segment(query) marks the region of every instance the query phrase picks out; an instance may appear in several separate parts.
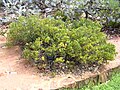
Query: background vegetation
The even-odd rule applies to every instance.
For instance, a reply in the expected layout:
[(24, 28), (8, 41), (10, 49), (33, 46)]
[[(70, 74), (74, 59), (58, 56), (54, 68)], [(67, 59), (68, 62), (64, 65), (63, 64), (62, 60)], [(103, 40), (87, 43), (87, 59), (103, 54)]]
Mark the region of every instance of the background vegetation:
[(1, 18), (0, 20), (3, 24), (9, 21), (11, 22), (12, 20), (16, 19), (20, 16), (27, 16), (33, 14), (39, 14), (43, 17), (56, 18), (58, 19), (59, 18), (65, 21), (69, 19), (72, 20), (77, 20), (81, 18), (82, 17), (89, 18), (93, 20), (98, 20), (102, 21), (100, 22), (103, 26), (102, 31), (106, 32), (108, 34), (120, 34), (120, 1), (118, 0), (1, 0), (1, 1), (3, 5), (2, 10), (3, 8), (4, 14), (5, 12), (4, 18)]

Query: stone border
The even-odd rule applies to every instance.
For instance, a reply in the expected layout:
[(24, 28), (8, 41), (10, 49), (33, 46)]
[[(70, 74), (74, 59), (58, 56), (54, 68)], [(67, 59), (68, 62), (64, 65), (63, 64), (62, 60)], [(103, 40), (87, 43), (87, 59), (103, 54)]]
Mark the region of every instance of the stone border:
[(81, 88), (86, 85), (95, 85), (99, 83), (103, 83), (109, 80), (111, 77), (114, 71), (116, 74), (116, 72), (120, 71), (120, 65), (114, 68), (112, 68), (108, 70), (103, 71), (92, 76), (91, 76), (88, 78), (82, 80), (78, 80), (73, 83), (69, 83), (69, 84), (62, 87), (55, 89), (51, 89), (54, 90), (59, 90), (68, 89), (72, 89), (77, 88), (75, 89), (80, 88)]

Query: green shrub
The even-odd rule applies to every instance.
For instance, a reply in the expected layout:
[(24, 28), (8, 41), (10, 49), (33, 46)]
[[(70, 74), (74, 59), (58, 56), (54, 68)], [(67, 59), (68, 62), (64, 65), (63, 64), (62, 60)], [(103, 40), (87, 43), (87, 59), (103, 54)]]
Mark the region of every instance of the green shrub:
[(95, 62), (100, 64), (108, 60), (113, 60), (115, 55), (115, 46), (111, 44), (106, 42), (106, 37), (104, 33), (100, 32), (101, 27), (97, 22), (93, 22), (89, 20), (83, 19), (82, 19), (79, 21), (73, 21), (71, 24), (69, 21), (69, 23), (61, 21), (62, 20), (48, 19), (49, 18), (42, 19), (36, 16), (32, 16), (28, 17), (21, 17), (15, 22), (11, 23), (10, 28), (10, 30), (8, 34), (8, 43), (15, 45), (19, 45), (23, 47), (23, 55), (26, 59), (34, 61), (34, 63), (42, 67), (48, 67), (46, 66), (54, 67), (57, 65), (59, 66), (62, 62), (62, 64), (66, 64), (68, 66), (73, 66), (79, 64), (91, 64)]

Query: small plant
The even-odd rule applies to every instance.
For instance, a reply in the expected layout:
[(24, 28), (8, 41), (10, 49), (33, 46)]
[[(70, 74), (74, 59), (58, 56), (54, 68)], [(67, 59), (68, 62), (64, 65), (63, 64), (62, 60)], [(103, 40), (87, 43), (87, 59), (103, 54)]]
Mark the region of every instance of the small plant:
[(17, 21), (10, 24), (10, 30), (8, 34), (8, 43), (12, 43), (13, 45), (17, 45), (22, 46), (23, 50), (23, 57), (34, 62), (37, 65), (42, 68), (48, 67), (53, 68), (59, 68), (64, 64), (69, 67), (74, 67), (75, 65), (88, 64), (92, 64), (94, 63), (101, 64), (107, 61), (108, 60), (113, 60), (115, 55), (115, 46), (111, 44), (106, 42), (106, 36), (104, 33), (100, 32), (101, 27), (97, 22), (93, 22), (90, 20), (82, 19), (79, 21), (75, 21), (67, 23), (66, 21), (66, 23), (60, 20), (50, 19), (46, 18), (42, 19), (36, 16), (31, 16), (27, 17), (20, 17)]

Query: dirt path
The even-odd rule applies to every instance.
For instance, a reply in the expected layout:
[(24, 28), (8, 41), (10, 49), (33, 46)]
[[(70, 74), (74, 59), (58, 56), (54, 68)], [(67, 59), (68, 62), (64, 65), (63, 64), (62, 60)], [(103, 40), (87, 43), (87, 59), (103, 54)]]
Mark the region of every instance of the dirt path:
[[(54, 87), (54, 88), (65, 85), (66, 84), (76, 81), (76, 79), (75, 78), (71, 78), (67, 79), (68, 76), (69, 75), (65, 75), (50, 79), (49, 77), (42, 76), (41, 74), (37, 73), (37, 69), (36, 68), (31, 66), (27, 61), (22, 59), (20, 60), (19, 61), (20, 55), (20, 51), (18, 47), (7, 48), (3, 47), (6, 41), (4, 37), (0, 36), (0, 90), (51, 90), (49, 89)], [(115, 38), (111, 40), (108, 41), (116, 45), (116, 51), (119, 52), (116, 57), (115, 61), (111, 61), (110, 64), (106, 65), (106, 68), (116, 67), (116, 66), (120, 65), (120, 38)], [(91, 74), (86, 74), (87, 77)], [(66, 81), (63, 80), (65, 80), (66, 78)]]
[(20, 55), (20, 51), (18, 47), (13, 47), (9, 49), (8, 48), (4, 48), (3, 46), (6, 41), (5, 38), (0, 36), (0, 90), (37, 90), (41, 88), (45, 88), (42, 82), (44, 81), (44, 83), (46, 78), (40, 77), (40, 74), (37, 73), (36, 70), (37, 72), (36, 68), (32, 67), (27, 61), (23, 60), (19, 60)]

